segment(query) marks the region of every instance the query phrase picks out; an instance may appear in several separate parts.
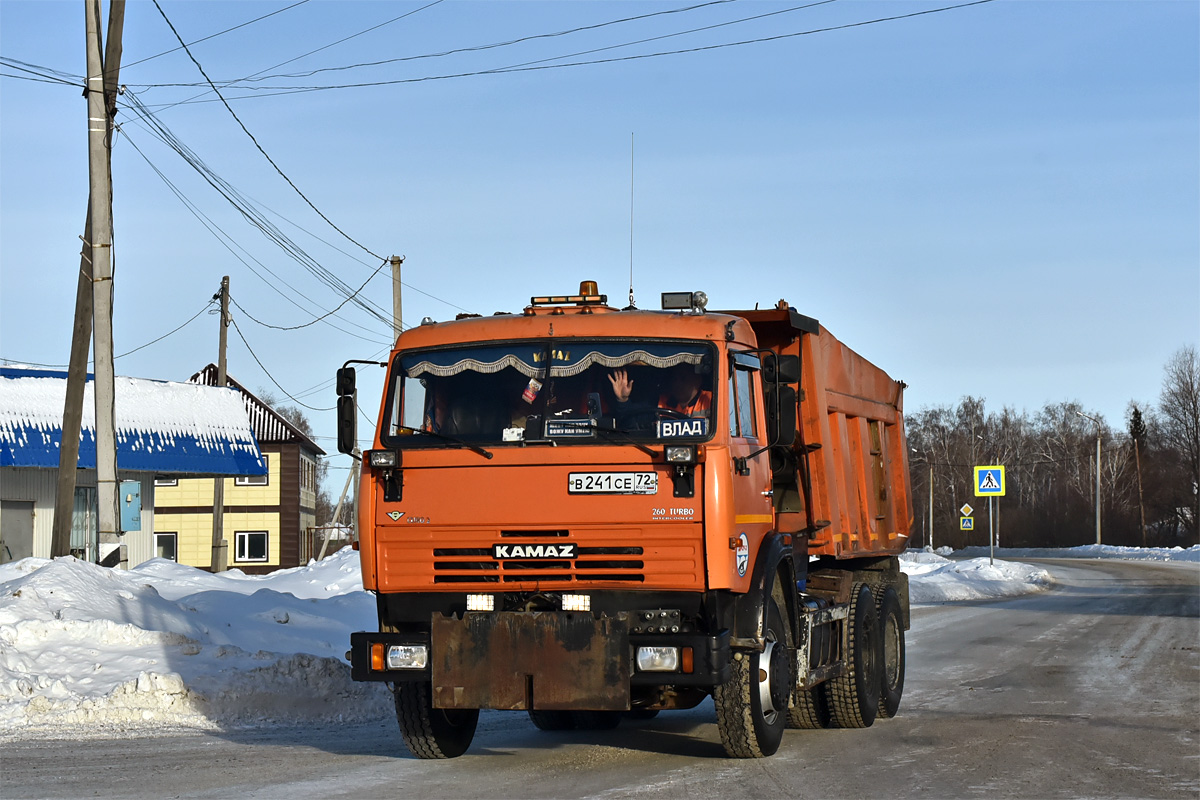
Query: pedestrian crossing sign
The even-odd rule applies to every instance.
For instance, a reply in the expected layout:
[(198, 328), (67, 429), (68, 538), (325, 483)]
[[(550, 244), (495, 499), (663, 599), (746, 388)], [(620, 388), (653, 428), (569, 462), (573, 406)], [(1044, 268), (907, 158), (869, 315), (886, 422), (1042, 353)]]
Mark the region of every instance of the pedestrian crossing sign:
[(965, 531), (969, 531), (973, 530), (973, 525), (974, 519), (971, 517), (964, 516), (960, 518), (960, 529)]
[(978, 466), (974, 467), (975, 496), (1005, 496), (1005, 467), (1001, 465), (991, 465), (989, 466)]

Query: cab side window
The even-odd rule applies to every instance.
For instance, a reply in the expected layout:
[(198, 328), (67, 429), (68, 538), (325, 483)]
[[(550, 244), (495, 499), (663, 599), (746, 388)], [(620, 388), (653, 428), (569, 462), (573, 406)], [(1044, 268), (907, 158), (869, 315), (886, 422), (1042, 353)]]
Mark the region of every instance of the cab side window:
[(733, 437), (756, 438), (754, 407), (754, 370), (735, 363), (731, 371), (730, 390), (730, 433)]

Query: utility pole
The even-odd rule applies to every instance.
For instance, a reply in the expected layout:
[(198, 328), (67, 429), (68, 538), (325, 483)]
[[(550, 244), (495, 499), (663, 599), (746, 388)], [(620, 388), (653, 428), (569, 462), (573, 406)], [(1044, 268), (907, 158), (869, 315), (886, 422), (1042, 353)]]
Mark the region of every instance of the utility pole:
[(1076, 410), (1077, 415), (1093, 421), (1096, 425), (1097, 436), (1096, 441), (1096, 454), (1095, 465), (1096, 469), (1095, 490), (1095, 518), (1096, 544), (1100, 546), (1101, 542), (1101, 428), (1100, 419)]
[[(51, 557), (69, 555), (79, 445), (89, 348), (92, 335), (93, 293), (91, 254), (92, 232), (92, 204), (89, 196), (77, 286), (76, 307), (64, 410), (59, 470), (52, 532)], [(106, 146), (110, 154), (118, 90), (125, 0), (114, 0), (110, 5), (106, 46), (103, 62), (103, 88), (107, 113), (106, 128)]]
[[(100, 0), (85, 0), (88, 127), (89, 135), (89, 170), (91, 221), (91, 255), (93, 298), (93, 350), (95, 358), (95, 378), (94, 385), (98, 510), (98, 544), (115, 544), (120, 542), (115, 432), (115, 411), (112, 327), (113, 297), (111, 249), (112, 209), (110, 118), (105, 96), (103, 49), (100, 32)], [(123, 14), (123, 5), (118, 13)]]
[(400, 334), (402, 330), (401, 273), (401, 266), (405, 257), (392, 255), (390, 258), (393, 287), (393, 344)]
[[(211, 569), (214, 573), (227, 571), (228, 562), (228, 544), (223, 534), (224, 488), (225, 476), (218, 476), (214, 478), (213, 497), (213, 523)], [(226, 363), (229, 293), (229, 276), (223, 276), (219, 295), (220, 301), (219, 349), (218, 361), (217, 386), (222, 390), (226, 389), (227, 380)]]
[(933, 476), (933, 467), (930, 462), (928, 465), (929, 471), (929, 536), (928, 543), (931, 550), (934, 548), (934, 499)]

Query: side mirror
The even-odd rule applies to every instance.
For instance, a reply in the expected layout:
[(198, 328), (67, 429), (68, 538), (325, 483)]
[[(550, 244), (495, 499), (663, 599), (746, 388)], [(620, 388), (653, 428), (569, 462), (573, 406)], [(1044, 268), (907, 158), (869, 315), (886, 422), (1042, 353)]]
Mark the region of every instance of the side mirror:
[[(354, 395), (339, 396), (337, 404), (337, 436), (339, 452), (349, 455), (357, 448), (356, 433), (356, 404)], [(339, 370), (339, 389), (341, 378), (341, 370)]]
[(792, 355), (766, 354), (763, 359), (763, 372), (764, 380), (768, 383), (775, 383), (777, 373), (779, 383), (792, 384), (800, 381), (800, 364), (798, 356)]
[(789, 446), (793, 443), (797, 430), (797, 409), (796, 390), (790, 386), (780, 386), (777, 394), (772, 391), (765, 396), (766, 404), (768, 435), (771, 445), (778, 445)]
[(352, 367), (342, 367), (337, 370), (336, 385), (336, 389), (338, 397), (344, 397), (353, 395), (356, 388), (356, 370)]

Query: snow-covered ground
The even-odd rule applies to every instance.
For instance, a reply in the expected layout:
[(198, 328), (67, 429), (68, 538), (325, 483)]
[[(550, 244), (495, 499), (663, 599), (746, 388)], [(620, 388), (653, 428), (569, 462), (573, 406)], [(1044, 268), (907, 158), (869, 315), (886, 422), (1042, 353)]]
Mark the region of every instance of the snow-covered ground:
[[(240, 726), (365, 721), (390, 717), (390, 697), (382, 684), (351, 682), (345, 656), (351, 632), (376, 627), (375, 599), (362, 590), (357, 553), (347, 547), (317, 564), (253, 577), (235, 570), (216, 575), (157, 558), (129, 571), (103, 568), (71, 558), (24, 560), (0, 566), (0, 736), (87, 736), (178, 727), (215, 729)], [(1051, 583), (1048, 572), (1030, 565), (981, 557), (951, 561), (947, 552), (910, 552), (901, 557), (914, 603), (1006, 597), (1042, 590)], [(1199, 561), (1200, 548), (1150, 551), (1088, 547), (1062, 551), (997, 551), (1007, 557), (1109, 557)]]

